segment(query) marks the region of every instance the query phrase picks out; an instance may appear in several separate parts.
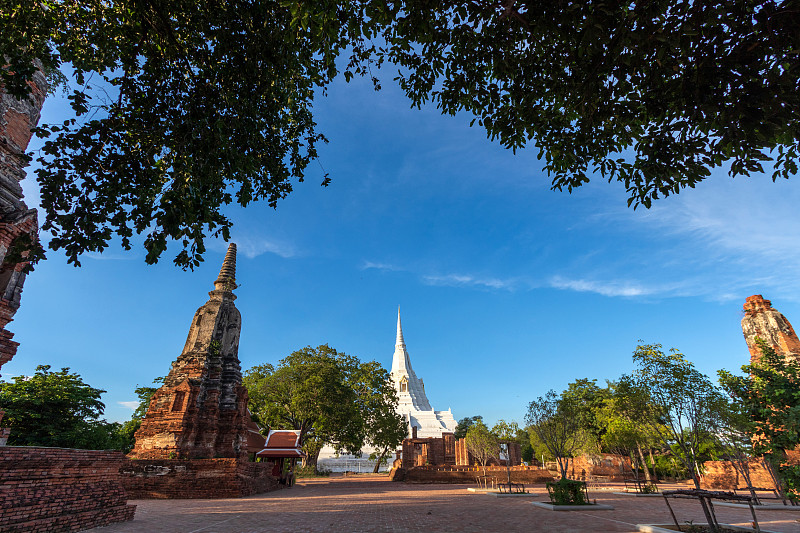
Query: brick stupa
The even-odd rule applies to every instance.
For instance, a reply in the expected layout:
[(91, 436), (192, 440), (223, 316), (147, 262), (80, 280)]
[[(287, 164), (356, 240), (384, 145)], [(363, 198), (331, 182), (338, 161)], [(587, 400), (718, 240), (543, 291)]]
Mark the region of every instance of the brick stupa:
[(264, 442), (251, 418), (247, 407), (249, 395), (243, 386), (238, 350), (241, 327), (241, 316), (234, 304), (236, 245), (230, 243), (220, 272), (207, 303), (198, 309), (192, 320), (186, 343), (181, 354), (172, 365), (163, 385), (153, 396), (141, 426), (135, 435), (135, 446), (129, 457), (139, 459), (163, 459), (246, 458), (248, 453), (261, 450)]
[(776, 353), (800, 362), (800, 340), (788, 320), (778, 311), (771, 306), (770, 300), (764, 299), (762, 295), (754, 295), (747, 298), (744, 305), (745, 316), (742, 320), (742, 330), (751, 355), (751, 362), (757, 361), (761, 356), (761, 352), (756, 343), (756, 338), (762, 339), (774, 349)]

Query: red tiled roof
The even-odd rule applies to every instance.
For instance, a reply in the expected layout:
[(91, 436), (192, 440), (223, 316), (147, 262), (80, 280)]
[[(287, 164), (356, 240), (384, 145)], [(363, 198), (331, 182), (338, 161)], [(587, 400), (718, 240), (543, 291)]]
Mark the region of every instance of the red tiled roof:
[(279, 449), (277, 448), (267, 448), (255, 454), (258, 457), (287, 458), (291, 458), (295, 457), (300, 458), (305, 457), (305, 455), (301, 450), (294, 448)]
[(300, 432), (296, 430), (271, 430), (266, 440), (265, 448), (269, 449), (274, 448), (279, 448), (283, 449), (288, 448), (298, 448)]

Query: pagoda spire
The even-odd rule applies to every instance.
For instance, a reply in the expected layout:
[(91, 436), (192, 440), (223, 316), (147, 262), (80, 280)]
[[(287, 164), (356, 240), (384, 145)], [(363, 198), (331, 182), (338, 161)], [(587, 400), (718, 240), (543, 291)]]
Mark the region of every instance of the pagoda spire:
[(396, 346), (405, 346), (402, 330), (401, 320), (400, 313), (400, 309), (398, 305), (397, 329)]
[(214, 281), (215, 290), (230, 292), (236, 288), (237, 286), (235, 282), (236, 266), (236, 257), (237, 247), (235, 243), (230, 243), (227, 250), (219, 275), (215, 282)]

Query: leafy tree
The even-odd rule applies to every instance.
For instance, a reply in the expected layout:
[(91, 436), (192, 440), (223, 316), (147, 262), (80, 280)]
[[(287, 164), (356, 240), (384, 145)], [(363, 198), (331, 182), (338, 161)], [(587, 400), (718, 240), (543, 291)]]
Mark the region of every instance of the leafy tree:
[[(646, 410), (641, 422), (650, 425), (654, 433), (662, 426), (665, 430), (660, 434), (666, 446), (675, 445), (679, 457), (690, 474), (696, 488), (700, 489), (700, 446), (719, 427), (726, 405), (726, 400), (718, 388), (677, 350), (672, 349), (669, 354), (663, 352), (660, 344), (638, 345), (632, 357), (637, 366), (632, 376), (624, 376), (620, 382), (631, 381), (633, 386), (646, 393), (649, 399), (639, 406)], [(700, 502), (709, 525), (716, 523), (705, 501)]]
[(568, 463), (568, 458), (573, 456), (585, 443), (585, 437), (581, 428), (581, 424), (577, 405), (568, 398), (560, 397), (552, 390), (529, 403), (526, 421), (531, 432), (535, 434), (558, 464), (562, 479), (566, 479)]
[(48, 138), (38, 174), (45, 214), (43, 228), (53, 234), (50, 247), (63, 250), (75, 265), (81, 252), (103, 250), (115, 234), (128, 249), (134, 234), (145, 234), (146, 261), (155, 262), (171, 240), (184, 247), (174, 261), (184, 267), (197, 265), (203, 256), (205, 233), (228, 237), (231, 225), (223, 206), (266, 199), (273, 208), (303, 178), (323, 139), (312, 116), (312, 100), (337, 76), (337, 57), (346, 49), (350, 59), (342, 62), (346, 80), (388, 60), (399, 68), (397, 81), (416, 107), (431, 101), (445, 113), (470, 112), (491, 138), (512, 149), (534, 142), (556, 189), (572, 189), (588, 182), (591, 172), (624, 184), (634, 207), (693, 186), (710, 175), (711, 169), (728, 164), (732, 177), (762, 171), (764, 162), (774, 160), (773, 180), (797, 171), (800, 97), (797, 84), (800, 15), (790, 2), (746, 0), (735, 4), (668, 0), (629, 3), (601, 0), (570, 4), (517, 1), (512, 3), (396, 1), (294, 2), (233, 0), (225, 3), (167, 0), (159, 3), (50, 1), (30, 4), (0, 0), (1, 53), (0, 82), (12, 96), (24, 97), (38, 60), (47, 73), (68, 68), (72, 85), (70, 100), (75, 116), (60, 124), (45, 125), (36, 132)]
[(497, 438), (505, 440), (516, 440), (520, 431), (519, 425), (514, 421), (508, 422), (501, 418), (492, 428), (491, 431)]
[(376, 362), (360, 363), (357, 358), (335, 350), (326, 344), (316, 348), (308, 347), (294, 352), (280, 361), (276, 368), (268, 364), (256, 366), (246, 372), (243, 382), (249, 393), (251, 413), (262, 425), (276, 429), (300, 429), (300, 443), (307, 455), (307, 463), (315, 466), (319, 452), (325, 444), (330, 444), (338, 451), (359, 455), (365, 443), (369, 442), (381, 450), (383, 455), (401, 442), (406, 430), (404, 421), (401, 430), (400, 417), (395, 413), (397, 400), (389, 381), (387, 372)]
[(101, 419), (105, 406), (100, 397), (106, 391), (88, 386), (78, 374), (69, 372), (69, 368), (63, 368), (57, 372), (50, 372), (50, 365), (39, 365), (33, 376), (15, 376), (12, 382), (0, 381), (0, 404), (6, 412), (2, 421), (3, 426), (12, 429), (8, 444), (22, 446), (40, 446), (91, 449), (115, 449), (119, 447), (118, 439), (120, 424), (107, 422)]
[(630, 457), (636, 479), (639, 479), (639, 470), (643, 468), (646, 482), (651, 484), (652, 478), (642, 448), (650, 449), (658, 443), (663, 448), (661, 436), (664, 430), (659, 421), (649, 419), (655, 411), (654, 406), (647, 404), (650, 400), (648, 392), (624, 377), (621, 381), (610, 385), (610, 395), (598, 417), (604, 428), (602, 443), (603, 447), (616, 453)]
[(402, 10), (389, 32), (389, 60), (400, 64), (399, 83), (415, 104), (431, 101), (445, 113), (471, 112), (492, 139), (513, 150), (533, 141), (556, 190), (571, 190), (589, 181), (590, 174), (598, 170), (602, 178), (623, 183), (629, 194), (628, 204), (650, 206), (653, 200), (693, 186), (710, 175), (711, 169), (728, 164), (731, 177), (764, 171), (764, 161), (774, 161), (773, 180), (797, 173), (800, 108), (797, 80), (800, 14), (792, 2), (748, 0), (732, 4), (684, 0), (624, 2), (601, 0), (571, 3), (519, 1), (498, 3), (410, 0), (389, 4)]
[(489, 461), (499, 457), (500, 447), (497, 437), (489, 430), (482, 420), (476, 420), (468, 429), (464, 438), (468, 452), (476, 459), (481, 466), (485, 476), (486, 474), (486, 466)]
[(134, 234), (145, 234), (146, 262), (155, 263), (171, 240), (184, 247), (174, 260), (181, 267), (196, 267), (203, 256), (205, 234), (229, 238), (231, 223), (223, 207), (234, 202), (243, 206), (263, 198), (273, 207), (292, 190), (294, 182), (303, 181), (309, 163), (317, 157), (317, 144), (326, 140), (317, 130), (311, 111), (316, 90), (325, 87), (337, 74), (335, 59), (345, 45), (355, 55), (364, 22), (365, 5), (329, 4), (330, 12), (301, 17), (296, 6), (277, 1), (234, 0), (226, 2), (169, 0), (153, 4), (124, 1), (83, 3), (64, 0), (30, 3), (0, 0), (0, 57), (6, 57), (0, 70), (0, 83), (13, 97), (25, 97), (38, 63), (49, 73), (63, 68), (70, 78), (69, 98), (74, 116), (59, 124), (45, 124), (35, 131), (46, 140), (37, 172), (45, 218), (41, 227), (52, 234), (50, 248), (63, 251), (76, 266), (81, 252), (103, 250), (115, 235), (128, 250)]
[(365, 433), (360, 417), (355, 391), (347, 384), (346, 370), (341, 361), (350, 357), (324, 345), (316, 348), (306, 347), (281, 360), (276, 368), (269, 364), (257, 366), (247, 371), (242, 382), (248, 390), (250, 399), (249, 403), (251, 412), (262, 425), (275, 429), (291, 429), (300, 430), (300, 443), (308, 457), (308, 464), (315, 465), (318, 452), (327, 442), (331, 442), (337, 450), (346, 450), (352, 453), (358, 453), (363, 445)]
[(467, 432), (469, 428), (473, 425), (478, 422), (483, 422), (483, 417), (479, 415), (475, 416), (462, 418), (458, 422), (453, 436), (457, 439), (465, 438)]
[(363, 421), (366, 431), (366, 443), (376, 449), (370, 455), (370, 459), (376, 461), (374, 472), (377, 473), (393, 450), (397, 448), (408, 435), (408, 426), (404, 417), (396, 412), (398, 402), (397, 393), (389, 378), (389, 374), (376, 360), (357, 365), (350, 374), (349, 382), (356, 392)]
[(746, 376), (737, 376), (725, 371), (719, 371), (720, 380), (726, 391), (742, 404), (742, 409), (750, 418), (752, 422), (750, 429), (753, 449), (756, 454), (762, 454), (769, 458), (772, 466), (777, 472), (790, 497), (797, 499), (800, 494), (800, 467), (785, 463), (786, 451), (795, 449), (800, 443), (800, 363), (792, 359), (777, 354), (774, 349), (761, 339), (756, 339), (762, 355), (756, 362), (741, 367)]
[(605, 429), (598, 419), (599, 414), (610, 394), (609, 390), (597, 386), (595, 379), (582, 378), (568, 384), (568, 388), (562, 393), (562, 397), (574, 404), (582, 428), (587, 439), (585, 452), (599, 451)]
[(135, 432), (141, 427), (141, 421), (147, 413), (152, 396), (158, 389), (165, 378), (159, 377), (153, 380), (153, 386), (145, 387), (137, 387), (134, 391), (139, 399), (139, 404), (133, 413), (131, 419), (122, 424), (119, 431), (122, 450), (126, 453), (130, 451), (135, 445)]

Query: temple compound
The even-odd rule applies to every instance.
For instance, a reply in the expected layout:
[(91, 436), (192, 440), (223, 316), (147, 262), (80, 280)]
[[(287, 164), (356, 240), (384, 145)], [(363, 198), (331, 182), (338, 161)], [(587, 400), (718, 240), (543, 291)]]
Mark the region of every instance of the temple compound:
[(762, 295), (754, 295), (747, 298), (743, 307), (745, 315), (741, 323), (743, 332), (751, 357), (751, 362), (755, 362), (761, 355), (760, 350), (756, 343), (756, 338), (762, 339), (774, 349), (776, 353), (800, 362), (800, 340), (788, 320), (778, 311), (771, 306), (770, 300), (764, 299)]
[(252, 462), (256, 453), (264, 449), (265, 440), (252, 420), (247, 407), (248, 395), (242, 384), (238, 347), (241, 328), (241, 316), (234, 304), (236, 245), (230, 243), (221, 269), (207, 303), (198, 309), (192, 320), (187, 340), (181, 354), (173, 364), (162, 387), (154, 393), (140, 428), (135, 434), (136, 442), (123, 473), (123, 482), (131, 498), (196, 498), (239, 497), (275, 489), (278, 481), (270, 475), (273, 464)]
[(409, 426), (409, 434), (416, 433), (417, 438), (434, 437), (441, 437), (443, 433), (454, 433), (457, 425), (451, 411), (436, 411), (431, 407), (425, 392), (423, 380), (418, 378), (412, 368), (408, 352), (404, 341), (400, 313), (398, 309), (396, 342), (390, 376), (397, 392), (399, 400), (397, 412), (405, 417)]

